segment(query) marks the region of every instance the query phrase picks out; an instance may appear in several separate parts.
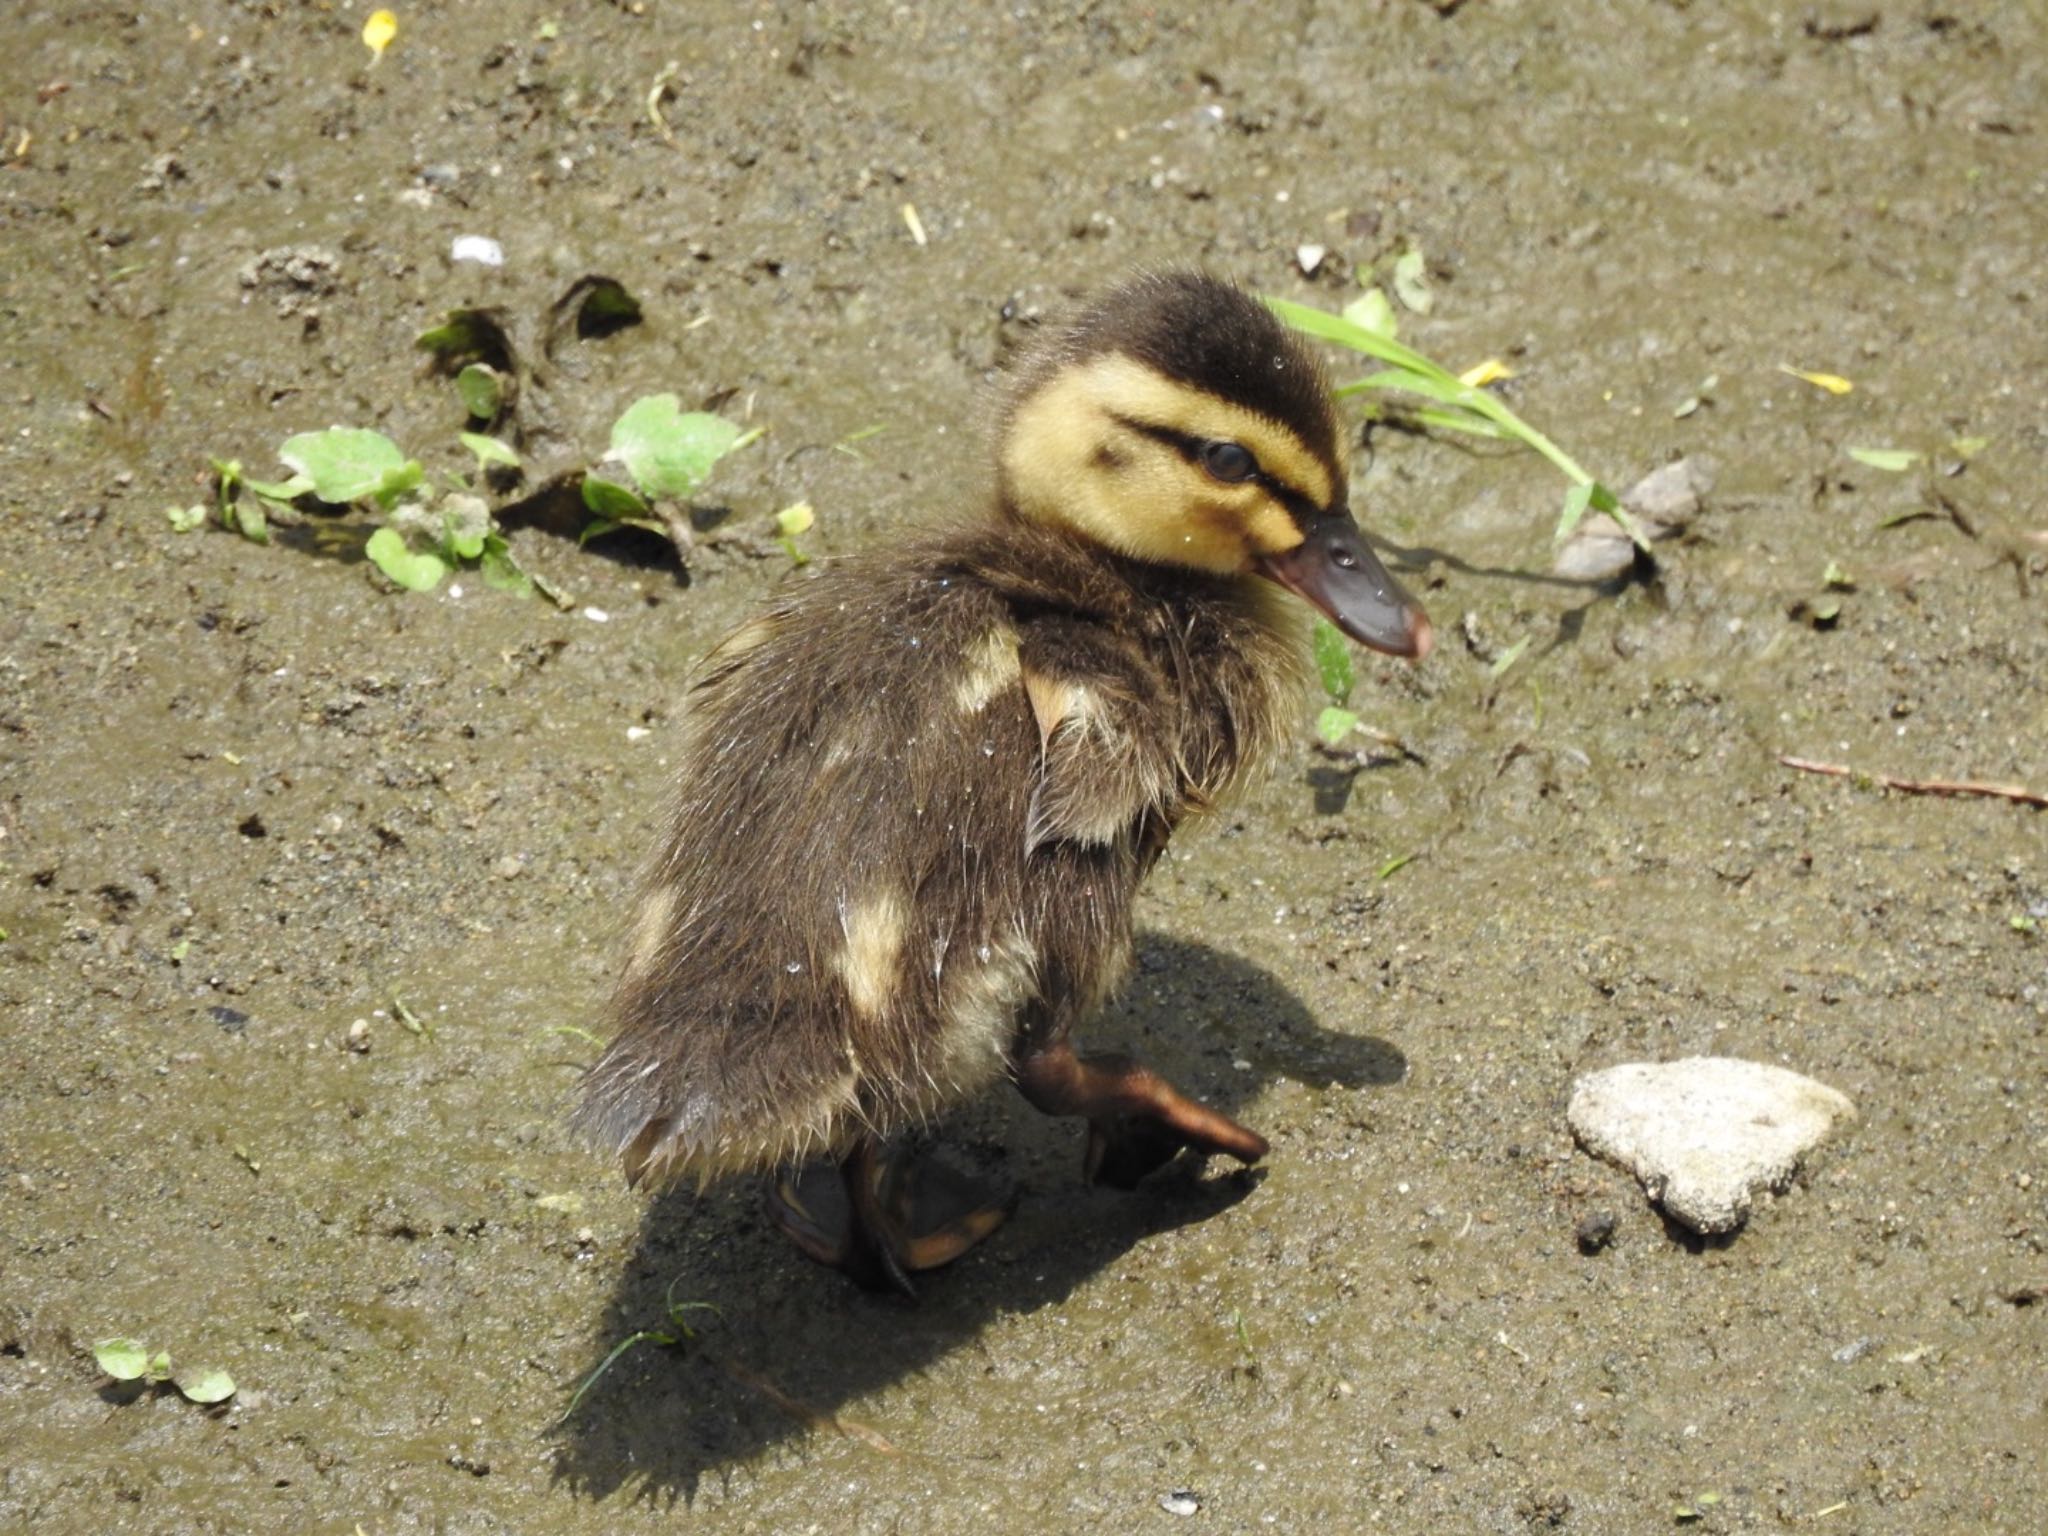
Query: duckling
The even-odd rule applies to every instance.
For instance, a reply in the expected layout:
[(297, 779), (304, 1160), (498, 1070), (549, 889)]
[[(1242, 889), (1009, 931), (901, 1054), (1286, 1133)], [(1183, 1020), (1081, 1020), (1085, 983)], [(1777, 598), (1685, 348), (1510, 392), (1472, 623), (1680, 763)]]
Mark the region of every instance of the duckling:
[(1318, 361), (1257, 302), (1229, 282), (1172, 271), (1115, 286), (1040, 346), (1018, 370), (998, 410), (996, 495), (983, 515), (835, 565), (777, 599), (710, 651), (687, 683), (679, 783), (642, 889), (613, 1006), (615, 1035), (584, 1081), (577, 1123), (638, 1182), (770, 1171), (769, 1212), (801, 1250), (870, 1287), (912, 1291), (910, 1274), (950, 1262), (997, 1227), (1009, 1207), (937, 1161), (912, 1162), (890, 1139), (1003, 1077), (1042, 1113), (1086, 1120), (1085, 1176), (1127, 1189), (1185, 1149), (1255, 1163), (1268, 1141), (1123, 1055), (1079, 1055), (1072, 1032), (1131, 969), (1133, 896), (1176, 829), (1268, 763), (1299, 719), (1307, 673), (1304, 599), (1369, 648), (1418, 659), (1431, 647), (1429, 621), (1374, 556), (1347, 506), (1347, 444)]

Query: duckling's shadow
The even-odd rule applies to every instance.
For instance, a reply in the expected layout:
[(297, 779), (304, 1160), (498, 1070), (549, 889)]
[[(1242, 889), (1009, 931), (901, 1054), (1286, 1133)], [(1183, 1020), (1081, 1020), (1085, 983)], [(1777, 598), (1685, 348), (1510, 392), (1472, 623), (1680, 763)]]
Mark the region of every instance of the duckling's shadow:
[[(734, 1181), (704, 1195), (682, 1188), (653, 1199), (577, 1380), (587, 1379), (616, 1344), (639, 1330), (664, 1328), (670, 1303), (709, 1303), (714, 1309), (681, 1314), (699, 1336), (678, 1351), (643, 1345), (618, 1358), (559, 1429), (556, 1477), (598, 1500), (629, 1484), (645, 1500), (692, 1502), (705, 1477), (731, 1483), (744, 1463), (813, 1429), (851, 1434), (883, 1449), (872, 1431), (840, 1417), (841, 1405), (915, 1374), (955, 1349), (972, 1348), (991, 1319), (1059, 1304), (1089, 1277), (1153, 1235), (1220, 1216), (1256, 1190), (1261, 1174), (1182, 1159), (1131, 1194), (1088, 1188), (1079, 1183), (1080, 1133), (1075, 1123), (1041, 1120), (1007, 1092), (987, 1096), (938, 1130), (948, 1160), (1019, 1188), (1018, 1208), (1003, 1230), (949, 1269), (921, 1277), (918, 1303), (866, 1294), (800, 1256), (765, 1216), (758, 1182)], [(1192, 1094), (1233, 1115), (1274, 1074), (1321, 1087), (1387, 1085), (1405, 1076), (1406, 1059), (1387, 1041), (1322, 1030), (1299, 1001), (1258, 967), (1198, 944), (1150, 933), (1140, 938), (1138, 968), (1121, 999), (1089, 1024), (1084, 1046), (1131, 1049)]]

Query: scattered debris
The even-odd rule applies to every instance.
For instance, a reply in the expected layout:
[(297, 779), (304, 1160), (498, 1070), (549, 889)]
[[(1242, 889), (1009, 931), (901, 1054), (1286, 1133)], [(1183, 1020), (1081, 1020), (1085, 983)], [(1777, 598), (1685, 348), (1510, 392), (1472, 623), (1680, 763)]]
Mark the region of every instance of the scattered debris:
[(362, 42), (372, 52), (372, 66), (380, 61), (387, 49), (398, 33), (398, 21), (393, 12), (387, 9), (379, 9), (370, 14), (361, 31)]
[(1902, 473), (1923, 457), (1921, 453), (1912, 450), (1851, 447), (1846, 450), (1851, 459), (1868, 467), (1892, 473)]
[(142, 178), (138, 182), (135, 189), (139, 194), (163, 193), (173, 182), (181, 182), (187, 180), (187, 170), (176, 151), (166, 151), (154, 157), (149, 163)]
[(1610, 1211), (1600, 1211), (1588, 1215), (1579, 1222), (1574, 1233), (1575, 1241), (1581, 1253), (1589, 1256), (1603, 1251), (1610, 1243), (1619, 1225), (1619, 1215)]
[(1837, 1120), (1854, 1116), (1854, 1105), (1836, 1090), (1782, 1068), (1730, 1058), (1699, 1057), (1666, 1063), (1627, 1063), (1579, 1079), (1567, 1110), (1572, 1131), (1587, 1149), (1635, 1173), (1651, 1199), (1677, 1220), (1701, 1234), (1731, 1231), (1746, 1221), (1756, 1192), (1784, 1188), (1805, 1152), (1824, 1138)]
[(1198, 1513), (1202, 1507), (1200, 1497), (1190, 1490), (1180, 1489), (1160, 1496), (1158, 1500), (1159, 1507), (1168, 1513), (1180, 1516), (1192, 1516)]
[(1813, 385), (1832, 395), (1840, 396), (1850, 394), (1854, 388), (1853, 382), (1839, 375), (1803, 370), (1787, 364), (1779, 364), (1778, 371)]
[(455, 236), (450, 245), (450, 261), (456, 263), (471, 262), (495, 268), (504, 266), (505, 260), (503, 248), (497, 240), (486, 236), (470, 234)]
[(1873, 774), (1844, 765), (1817, 761), (1781, 754), (1778, 759), (1782, 765), (1799, 771), (1858, 780), (1906, 793), (2000, 798), (2035, 806), (2048, 807), (2048, 795), (2020, 785), (1966, 780), (1912, 779), (1883, 774)]
[(1426, 259), (1421, 249), (1410, 248), (1397, 258), (1393, 266), (1392, 283), (1395, 298), (1407, 309), (1417, 314), (1428, 315), (1434, 307), (1434, 295), (1429, 283)]
[(1304, 276), (1311, 277), (1319, 270), (1328, 254), (1327, 246), (1319, 244), (1310, 243), (1300, 245), (1295, 252), (1295, 261), (1298, 268)]
[(335, 292), (340, 287), (340, 258), (335, 252), (315, 245), (279, 246), (261, 252), (238, 270), (240, 287), (274, 296), (279, 318), (301, 317), (318, 319), (318, 300)]

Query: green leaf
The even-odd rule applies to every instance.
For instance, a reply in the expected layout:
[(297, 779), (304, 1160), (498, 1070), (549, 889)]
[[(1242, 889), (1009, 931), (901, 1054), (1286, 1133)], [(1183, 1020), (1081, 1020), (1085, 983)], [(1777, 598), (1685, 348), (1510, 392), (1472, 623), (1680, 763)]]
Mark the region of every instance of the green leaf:
[(1263, 297), (1262, 302), (1290, 327), (1303, 333), (1336, 343), (1388, 363), (1420, 373), (1450, 379), (1454, 377), (1424, 356), (1390, 337), (1378, 335), (1350, 320), (1315, 307), (1272, 297)]
[(459, 527), (451, 520), (447, 526), (447, 531), (442, 547), (457, 560), (475, 560), (482, 554), (485, 547), (485, 535), (474, 530)]
[(1856, 589), (1856, 579), (1837, 563), (1831, 560), (1825, 568), (1822, 578), (1824, 584), (1827, 588), (1847, 591)]
[(598, 278), (591, 282), (578, 312), (579, 327), (602, 326), (608, 323), (613, 327), (639, 321), (642, 317), (641, 304), (616, 279)]
[(666, 540), (672, 538), (669, 528), (659, 520), (651, 517), (627, 517), (618, 519), (598, 518), (587, 524), (578, 536), (579, 546), (626, 528), (632, 528)]
[(1480, 392), (1454, 378), (1440, 379), (1406, 368), (1395, 368), (1374, 373), (1346, 387), (1353, 390), (1405, 391), (1415, 393), (1453, 407), (1471, 410), (1471, 400)]
[(323, 503), (344, 504), (375, 495), (382, 500), (418, 484), (423, 472), (416, 462), (407, 460), (395, 443), (383, 434), (367, 429), (334, 428), (319, 432), (300, 434), (286, 441), (279, 450), (279, 458), (306, 479), (311, 490)]
[(1385, 880), (1419, 856), (1413, 853), (1390, 858), (1378, 869), (1376, 878)]
[(501, 375), (487, 364), (474, 362), (463, 367), (457, 375), (456, 382), (458, 393), (470, 417), (483, 421), (493, 420), (499, 413), (503, 396)]
[(479, 572), (485, 584), (493, 589), (530, 597), (535, 591), (534, 581), (517, 562), (503, 537), (493, 532), (484, 541), (480, 557)]
[(1531, 642), (1531, 637), (1524, 636), (1499, 654), (1489, 666), (1489, 678), (1497, 679), (1507, 672), (1523, 655)]
[(229, 506), (224, 519), (233, 529), (252, 542), (267, 545), (270, 539), (267, 517), (260, 503), (253, 501), (236, 501)]
[(1579, 524), (1591, 501), (1594, 489), (1592, 482), (1571, 485), (1566, 492), (1554, 539), (1560, 542), (1570, 537)]
[(482, 553), (487, 538), (495, 531), (488, 505), (481, 497), (463, 493), (453, 493), (443, 498), (439, 506), (441, 521), (440, 552), (451, 562), (475, 559)]
[(463, 357), (498, 355), (502, 358), (509, 350), (503, 326), (498, 312), (486, 309), (464, 308), (449, 311), (444, 322), (419, 334), (415, 346), (435, 354), (445, 365)]
[(232, 1377), (222, 1369), (200, 1369), (178, 1373), (173, 1379), (173, 1384), (182, 1395), (190, 1401), (204, 1405), (219, 1403), (234, 1395), (237, 1389)]
[(1951, 440), (1948, 446), (1960, 457), (1968, 459), (1983, 451), (1989, 445), (1990, 439), (1985, 436), (1960, 436)]
[(500, 465), (518, 470), (521, 466), (520, 457), (514, 449), (497, 438), (481, 434), (464, 432), (459, 434), (459, 441), (476, 456), (480, 468), (492, 465)]
[(774, 515), (778, 533), (785, 538), (794, 538), (810, 530), (815, 524), (815, 511), (808, 501), (800, 501), (782, 509)]
[(1897, 473), (1907, 470), (1923, 456), (1919, 452), (1910, 450), (1862, 448), (1851, 447), (1846, 450), (1850, 458), (1866, 466), (1886, 472)]
[(1519, 435), (1511, 430), (1461, 408), (1438, 410), (1427, 408), (1418, 408), (1409, 413), (1416, 422), (1440, 430), (1449, 430), (1497, 440), (1523, 441)]
[[(624, 525), (641, 525), (648, 519), (649, 507), (632, 489), (590, 472), (584, 476), (581, 486), (582, 500), (587, 509), (613, 526)], [(594, 536), (586, 531), (585, 538)], [(654, 530), (661, 531), (657, 523)]]
[(1434, 308), (1434, 296), (1428, 281), (1425, 257), (1419, 249), (1411, 248), (1400, 256), (1394, 264), (1392, 280), (1396, 298), (1407, 308), (1413, 312), (1426, 315)]
[(1396, 338), (1398, 331), (1398, 318), (1385, 292), (1375, 286), (1369, 288), (1342, 311), (1343, 318), (1355, 324), (1367, 332), (1390, 339)]
[(312, 488), (312, 482), (305, 475), (296, 475), (286, 481), (259, 481), (253, 478), (245, 478), (242, 482), (249, 490), (276, 502), (289, 503)]
[(1315, 728), (1319, 737), (1329, 746), (1337, 746), (1359, 722), (1360, 717), (1354, 712), (1333, 705), (1326, 707), (1319, 713)]
[(365, 547), (365, 554), (383, 574), (400, 587), (414, 591), (434, 590), (447, 574), (449, 565), (436, 554), (412, 552), (396, 529), (382, 527), (372, 533)]
[(720, 417), (704, 412), (681, 413), (676, 395), (664, 394), (639, 399), (617, 420), (611, 432), (610, 455), (621, 460), (642, 492), (649, 497), (688, 500), (703, 486), (717, 462), (739, 442), (742, 429)]
[(1318, 674), (1325, 692), (1333, 704), (1341, 705), (1347, 702), (1356, 680), (1351, 650), (1344, 636), (1329, 620), (1318, 617), (1315, 623), (1313, 634), (1313, 652)]
[(142, 1377), (149, 1367), (150, 1358), (147, 1346), (133, 1338), (115, 1337), (97, 1341), (93, 1346), (94, 1359), (100, 1370), (116, 1380), (125, 1381)]
[(197, 530), (205, 521), (208, 510), (204, 504), (194, 504), (186, 508), (170, 507), (165, 509), (165, 515), (173, 532), (185, 533)]

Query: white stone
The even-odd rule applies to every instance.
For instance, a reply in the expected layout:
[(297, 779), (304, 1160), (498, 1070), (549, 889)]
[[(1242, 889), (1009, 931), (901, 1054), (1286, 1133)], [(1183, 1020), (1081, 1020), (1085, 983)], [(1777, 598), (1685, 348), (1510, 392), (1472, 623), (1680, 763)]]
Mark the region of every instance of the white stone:
[(450, 260), (457, 263), (472, 262), (492, 267), (504, 266), (505, 259), (502, 247), (498, 241), (486, 236), (470, 234), (455, 237), (451, 243)]
[(1733, 1230), (1747, 1219), (1756, 1192), (1785, 1188), (1805, 1152), (1823, 1140), (1836, 1121), (1855, 1116), (1853, 1104), (1837, 1090), (1782, 1068), (1730, 1058), (1699, 1057), (1664, 1063), (1631, 1063), (1591, 1074), (1577, 1081), (1566, 1113), (1573, 1132), (1587, 1149), (1628, 1169), (1640, 1179), (1649, 1198), (1695, 1232), (1716, 1233)]

